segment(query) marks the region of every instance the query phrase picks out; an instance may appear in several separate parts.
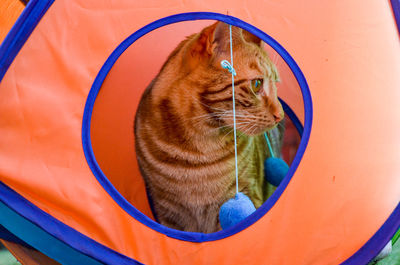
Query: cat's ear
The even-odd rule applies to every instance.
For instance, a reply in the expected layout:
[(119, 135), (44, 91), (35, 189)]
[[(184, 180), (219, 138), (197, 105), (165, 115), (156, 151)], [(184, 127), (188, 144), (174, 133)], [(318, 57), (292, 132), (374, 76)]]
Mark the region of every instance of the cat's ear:
[(245, 30), (242, 30), (242, 34), (243, 38), (246, 42), (253, 43), (260, 47), (263, 47), (263, 41), (259, 38), (251, 33)]
[(190, 47), (186, 50), (185, 61), (185, 66), (190, 69), (194, 69), (202, 61), (210, 59), (214, 52), (216, 44), (214, 42), (214, 34), (219, 22), (207, 27), (201, 31), (197, 38), (193, 39), (189, 46)]
[[(223, 22), (219, 22), (215, 30), (214, 37), (214, 42), (216, 47), (216, 51), (221, 52), (229, 52), (230, 39), (229, 32), (229, 25)], [(248, 43), (253, 43), (260, 47), (263, 47), (263, 43), (261, 39), (251, 33), (236, 26), (232, 26), (232, 37), (233, 45), (241, 45), (244, 41)]]
[[(189, 66), (194, 67), (200, 61), (205, 59), (207, 60), (216, 55), (220, 54), (229, 53), (230, 39), (229, 29), (229, 25), (223, 22), (218, 21), (202, 30), (198, 36), (191, 44), (189, 50), (189, 55), (186, 59)], [(244, 42), (243, 41), (256, 43), (256, 44), (261, 46), (261, 39), (246, 31), (244, 31), (240, 28), (233, 26), (232, 29), (232, 40), (234, 46)]]
[[(230, 47), (230, 34), (229, 25), (225, 23), (221, 22), (218, 22), (217, 26), (214, 33), (214, 53), (229, 53)], [(241, 37), (241, 29), (237, 27), (233, 26), (232, 27), (232, 38), (233, 44), (234, 46), (240, 43)]]
[[(218, 53), (226, 51), (229, 47), (229, 25), (225, 23), (219, 21), (202, 30), (202, 31), (196, 41), (192, 46), (191, 52), (192, 56), (201, 55), (204, 59), (204, 55), (210, 57)], [(239, 29), (233, 26), (232, 33), (233, 39), (236, 39), (240, 34)]]
[(207, 27), (201, 31), (198, 37), (191, 46), (190, 49), (190, 53), (193, 58), (200, 56), (202, 57), (207, 56), (211, 56), (213, 53), (215, 48), (214, 37), (215, 32), (219, 22), (217, 22), (212, 25)]

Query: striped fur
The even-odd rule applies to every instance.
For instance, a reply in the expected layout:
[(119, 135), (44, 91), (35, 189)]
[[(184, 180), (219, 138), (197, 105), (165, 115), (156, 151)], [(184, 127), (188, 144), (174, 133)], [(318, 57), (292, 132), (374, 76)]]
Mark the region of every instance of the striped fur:
[[(135, 146), (140, 170), (153, 200), (155, 213), (161, 224), (180, 230), (210, 233), (220, 230), (218, 215), (220, 206), (235, 194), (235, 179), (231, 76), (227, 71), (220, 66), (220, 61), (229, 58), (229, 42), (228, 25), (218, 22), (181, 42), (168, 58), (162, 69), (143, 94), (135, 119)], [(241, 191), (248, 195), (258, 208), (270, 194), (263, 177), (263, 162), (268, 154), (262, 133), (267, 130), (274, 130), (278, 133), (277, 125), (283, 118), (282, 107), (277, 99), (275, 83), (278, 75), (275, 67), (262, 48), (261, 40), (239, 28), (233, 27), (234, 66), (238, 74), (235, 79), (236, 93), (235, 91), (238, 134), (239, 187)], [(262, 79), (262, 89), (255, 94), (252, 88), (252, 80)]]

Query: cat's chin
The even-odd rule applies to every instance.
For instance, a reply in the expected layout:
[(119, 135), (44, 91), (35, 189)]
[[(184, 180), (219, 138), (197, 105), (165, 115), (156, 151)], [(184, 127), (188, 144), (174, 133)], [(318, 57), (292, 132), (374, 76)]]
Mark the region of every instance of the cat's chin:
[(260, 130), (258, 131), (247, 132), (245, 131), (241, 131), (239, 132), (250, 137), (253, 137), (261, 135), (270, 130)]
[(271, 126), (255, 128), (253, 128), (250, 130), (244, 130), (240, 132), (246, 135), (252, 137), (261, 135), (277, 127), (278, 124), (274, 124), (276, 125)]

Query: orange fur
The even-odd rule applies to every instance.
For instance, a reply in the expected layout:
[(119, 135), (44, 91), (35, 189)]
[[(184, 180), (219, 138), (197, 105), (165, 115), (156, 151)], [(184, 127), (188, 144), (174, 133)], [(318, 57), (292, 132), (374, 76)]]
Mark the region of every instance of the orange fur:
[[(153, 201), (155, 213), (161, 224), (180, 230), (209, 233), (219, 230), (218, 214), (220, 206), (235, 195), (235, 169), (234, 160), (231, 74), (220, 66), (221, 60), (230, 58), (229, 51), (229, 32), (228, 25), (218, 22), (190, 36), (173, 51), (159, 73), (146, 90), (139, 105), (135, 120), (136, 151), (140, 169)], [(275, 127), (283, 118), (282, 108), (277, 98), (275, 83), (277, 75), (276, 69), (263, 49), (261, 40), (253, 35), (238, 28), (232, 26), (234, 63), (237, 74), (235, 81), (236, 90), (235, 94), (238, 131), (239, 188), (259, 207), (269, 195), (263, 174), (263, 162), (268, 155), (262, 133)], [(256, 94), (252, 87), (252, 81), (262, 80), (262, 88)]]

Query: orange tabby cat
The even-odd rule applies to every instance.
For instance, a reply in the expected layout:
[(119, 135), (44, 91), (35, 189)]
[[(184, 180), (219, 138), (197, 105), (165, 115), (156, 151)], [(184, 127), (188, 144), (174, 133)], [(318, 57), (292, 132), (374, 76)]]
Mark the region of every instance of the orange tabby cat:
[[(228, 25), (220, 21), (183, 40), (171, 54), (159, 73), (146, 90), (139, 105), (135, 120), (136, 153), (140, 169), (153, 202), (155, 214), (161, 224), (179, 230), (209, 233), (220, 230), (218, 215), (221, 205), (235, 195), (235, 177), (231, 75), (227, 70), (222, 68), (220, 62), (225, 59), (230, 60), (229, 35)], [(234, 64), (237, 74), (235, 81), (236, 116), (238, 132), (238, 155), (239, 189), (251, 199), (257, 208), (269, 197), (267, 186), (264, 180), (263, 163), (268, 154), (262, 133), (275, 127), (283, 118), (283, 109), (277, 98), (275, 83), (278, 78), (277, 70), (262, 47), (262, 41), (253, 35), (236, 27), (232, 27), (232, 37)]]

